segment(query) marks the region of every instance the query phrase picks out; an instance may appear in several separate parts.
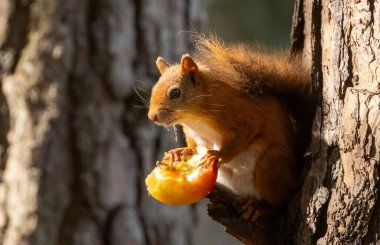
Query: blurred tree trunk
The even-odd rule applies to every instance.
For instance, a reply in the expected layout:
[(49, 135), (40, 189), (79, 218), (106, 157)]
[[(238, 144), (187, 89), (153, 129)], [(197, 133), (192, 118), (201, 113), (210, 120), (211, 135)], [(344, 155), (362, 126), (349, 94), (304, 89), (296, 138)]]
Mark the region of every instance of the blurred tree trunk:
[[(372, 0), (365, 1), (361, 0), (352, 1), (336, 0), (327, 1), (315, 0), (296, 0), (293, 22), (292, 41), (292, 51), (302, 53), (306, 65), (310, 67), (313, 85), (319, 96), (319, 101), (313, 127), (313, 135), (302, 188), (290, 204), (287, 211), (276, 217), (265, 217), (252, 224), (244, 224), (230, 205), (234, 200), (226, 195), (222, 199), (217, 198), (218, 191), (210, 200), (218, 205), (211, 205), (209, 209), (213, 217), (227, 226), (227, 231), (248, 244), (380, 244), (380, 222), (379, 174), (380, 146), (380, 2)], [(222, 209), (219, 201), (228, 200)]]
[(174, 147), (173, 137), (146, 120), (146, 110), (136, 107), (138, 98), (135, 89), (144, 96), (158, 76), (154, 63), (157, 56), (162, 55), (168, 58), (178, 57), (189, 48), (188, 37), (179, 31), (199, 28), (204, 16), (202, 0), (182, 0), (178, 1), (148, 0), (1, 0), (0, 5), (0, 130), (0, 241), (4, 244), (159, 244), (191, 244), (191, 232), (195, 217), (192, 207), (166, 209), (148, 197), (145, 187), (144, 178), (164, 148)]

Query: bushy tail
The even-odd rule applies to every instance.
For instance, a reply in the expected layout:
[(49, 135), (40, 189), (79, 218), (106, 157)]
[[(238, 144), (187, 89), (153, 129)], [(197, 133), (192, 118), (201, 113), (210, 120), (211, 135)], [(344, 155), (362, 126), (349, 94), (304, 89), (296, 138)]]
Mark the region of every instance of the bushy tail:
[(257, 45), (251, 47), (244, 44), (226, 45), (214, 35), (208, 37), (204, 36), (196, 36), (195, 41), (196, 52), (195, 56), (198, 61), (206, 66), (213, 78), (223, 82), (254, 97), (265, 96), (273, 96), (278, 98), (286, 104), (295, 122), (297, 137), (296, 141), (299, 149), (296, 151), (304, 152), (305, 148), (310, 139), (311, 129), (311, 125), (315, 110), (315, 96), (313, 96), (308, 69), (304, 68), (300, 56), (291, 56), (283, 52), (271, 52)]

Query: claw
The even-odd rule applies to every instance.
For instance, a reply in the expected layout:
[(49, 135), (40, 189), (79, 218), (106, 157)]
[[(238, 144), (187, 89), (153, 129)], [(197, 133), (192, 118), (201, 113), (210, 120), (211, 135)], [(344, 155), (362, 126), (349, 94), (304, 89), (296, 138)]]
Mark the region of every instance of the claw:
[(185, 147), (187, 148), (182, 148), (180, 152), (181, 160), (186, 161), (190, 158), (189, 157), (193, 156), (195, 154), (195, 150), (191, 148), (189, 148)]
[(169, 160), (169, 155), (167, 151), (166, 153), (165, 151), (164, 156), (162, 160), (162, 162), (165, 162)]
[[(269, 215), (274, 213), (274, 209), (267, 204), (259, 201), (254, 198), (250, 198), (248, 197), (242, 204), (238, 211), (239, 212), (242, 219), (252, 222), (252, 223), (257, 221), (259, 217), (266, 215)], [(244, 199), (240, 200), (241, 201)]]
[(172, 153), (168, 153), (170, 154), (169, 157), (169, 166), (172, 167), (175, 160), (174, 158), (174, 154)]
[(185, 147), (183, 148), (178, 148), (170, 150), (169, 151), (164, 153), (163, 163), (164, 162), (165, 162), (170, 166), (174, 166), (172, 165), (176, 162), (184, 161), (187, 161), (189, 156), (192, 156), (195, 152), (195, 150), (191, 148)]
[(216, 159), (218, 162), (219, 165), (220, 157), (220, 152), (215, 150), (208, 150), (208, 152), (204, 155), (200, 161), (200, 162), (197, 167), (202, 166), (209, 167)]
[(207, 160), (208, 159), (202, 158), (197, 166), (197, 168), (201, 166), (204, 166)]
[(175, 162), (176, 162), (180, 161), (181, 157), (179, 152), (176, 151), (176, 152), (171, 153), (173, 154), (174, 163)]

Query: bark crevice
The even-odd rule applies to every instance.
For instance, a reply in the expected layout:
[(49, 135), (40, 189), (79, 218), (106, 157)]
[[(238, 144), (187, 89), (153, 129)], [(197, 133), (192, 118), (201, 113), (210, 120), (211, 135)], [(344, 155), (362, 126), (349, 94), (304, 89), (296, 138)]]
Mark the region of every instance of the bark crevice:
[(6, 167), (6, 157), (7, 151), (9, 144), (7, 137), (7, 135), (10, 129), (10, 118), (8, 104), (6, 100), (6, 98), (1, 87), (1, 81), (0, 84), (0, 182), (2, 182), (2, 174)]
[(294, 8), (292, 24), (292, 28), (290, 38), (291, 42), (290, 46), (290, 50), (291, 54), (297, 54), (301, 52), (302, 52), (304, 45), (304, 28), (305, 22), (303, 17), (303, 13), (304, 9), (303, 7), (304, 3), (303, 0), (296, 0), (294, 4)]
[(28, 0), (26, 1), (18, 0), (13, 1), (9, 3), (14, 5), (10, 8), (10, 12), (8, 17), (7, 26), (2, 28), (6, 30), (3, 41), (0, 45), (0, 76), (5, 73), (14, 73), (16, 67), (21, 56), (22, 51), (28, 42), (28, 37), (29, 31), (31, 27), (30, 20), (30, 7), (35, 0)]

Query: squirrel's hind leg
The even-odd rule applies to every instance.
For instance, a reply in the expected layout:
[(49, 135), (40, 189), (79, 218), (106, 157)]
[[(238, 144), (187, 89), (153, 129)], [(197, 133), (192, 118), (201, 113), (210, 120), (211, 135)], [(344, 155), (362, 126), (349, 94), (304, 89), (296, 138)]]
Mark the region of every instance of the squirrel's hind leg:
[(266, 215), (271, 215), (275, 213), (275, 209), (270, 206), (269, 204), (264, 201), (259, 201), (253, 197), (243, 197), (237, 202), (241, 203), (241, 205), (238, 210), (242, 219), (251, 221), (252, 223), (258, 220), (259, 217)]

